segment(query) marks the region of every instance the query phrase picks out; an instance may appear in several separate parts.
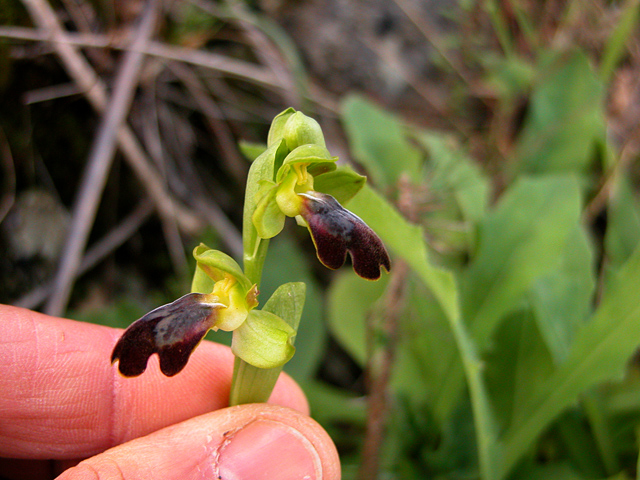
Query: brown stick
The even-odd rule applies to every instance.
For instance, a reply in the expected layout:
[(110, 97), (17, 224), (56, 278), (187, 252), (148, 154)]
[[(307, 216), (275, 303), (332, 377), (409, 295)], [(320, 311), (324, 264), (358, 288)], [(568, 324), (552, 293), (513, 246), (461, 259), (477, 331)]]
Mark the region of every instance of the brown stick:
[[(145, 56), (134, 49), (126, 54), (115, 80), (113, 98), (102, 120), (87, 160), (87, 164), (76, 199), (69, 235), (55, 276), (53, 292), (46, 305), (45, 312), (55, 316), (61, 315), (66, 307), (71, 291), (97, 210), (116, 149), (117, 134), (129, 111)], [(151, 0), (144, 12), (133, 43), (134, 47), (145, 43), (154, 30), (159, 10), (159, 1)], [(86, 61), (79, 63), (76, 55), (67, 56), (69, 60), (73, 60), (92, 80), (96, 80), (95, 72), (90, 71)], [(24, 0), (34, 17), (40, 19), (41, 10), (34, 6), (45, 3), (39, 0)], [(105, 97), (104, 93), (92, 88), (89, 90), (97, 93), (92, 94), (101, 104)]]
[[(93, 244), (86, 252), (78, 270), (78, 276), (92, 268), (127, 241), (153, 213), (153, 204), (148, 198), (140, 202), (132, 212), (111, 231), (98, 241)], [(12, 304), (25, 308), (34, 309), (40, 306), (48, 297), (53, 287), (53, 283), (51, 282), (34, 289), (17, 300)]]
[[(389, 284), (386, 291), (381, 315), (371, 314), (367, 320), (368, 354), (366, 370), (367, 390), (368, 394), (366, 430), (359, 470), (359, 479), (364, 480), (374, 480), (378, 477), (380, 466), (380, 451), (384, 441), (384, 437), (389, 410), (389, 384), (393, 371), (401, 317), (404, 310), (404, 303), (407, 286), (407, 280), (410, 270), (405, 261), (398, 259), (394, 263)], [(398, 181), (399, 196), (397, 204), (400, 211), (409, 221), (417, 222), (417, 213), (414, 189), (409, 179), (403, 176)]]
[[(159, 58), (190, 64), (217, 71), (268, 88), (282, 90), (284, 87), (278, 79), (264, 68), (246, 62), (210, 52), (169, 45), (156, 41), (150, 41), (149, 43), (140, 47), (140, 53)], [(76, 51), (76, 47), (109, 48), (126, 51), (131, 50), (131, 45), (125, 40), (112, 38), (103, 34), (76, 33), (60, 30), (61, 34), (47, 34), (35, 29), (15, 26), (0, 26), (0, 37), (31, 41), (50, 41), (58, 53), (60, 43)], [(52, 10), (50, 15), (55, 15)]]
[[(367, 361), (367, 388), (368, 394), (366, 431), (359, 470), (359, 479), (364, 480), (373, 480), (378, 477), (380, 465), (380, 452), (384, 439), (389, 408), (389, 396), (388, 387), (394, 364), (399, 322), (403, 310), (407, 276), (409, 270), (407, 264), (401, 260), (397, 260), (394, 264), (389, 285), (387, 289), (382, 316), (374, 314), (369, 316), (368, 334), (372, 348)], [(384, 345), (375, 345), (375, 338), (383, 338)]]

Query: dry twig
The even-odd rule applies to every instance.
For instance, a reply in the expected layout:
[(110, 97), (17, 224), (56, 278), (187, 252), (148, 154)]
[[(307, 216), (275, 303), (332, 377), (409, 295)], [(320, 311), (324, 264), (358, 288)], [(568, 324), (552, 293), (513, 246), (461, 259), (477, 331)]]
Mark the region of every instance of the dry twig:
[[(95, 266), (128, 240), (153, 213), (153, 204), (149, 199), (145, 199), (119, 224), (103, 238), (96, 242), (86, 251), (78, 270), (77, 274), (81, 275)], [(14, 305), (25, 308), (34, 309), (38, 307), (46, 300), (53, 288), (53, 282), (38, 287), (17, 300)]]
[[(202, 50), (196, 50), (169, 45), (156, 41), (151, 41), (139, 47), (140, 53), (166, 60), (173, 60), (206, 68), (268, 88), (282, 91), (284, 87), (273, 74), (263, 68), (244, 61), (229, 58), (225, 56)], [(103, 34), (74, 33), (61, 30), (51, 35), (36, 29), (13, 26), (0, 26), (0, 37), (9, 38), (18, 40), (51, 42), (58, 52), (61, 44), (70, 47), (79, 47), (108, 48), (126, 51), (131, 50), (132, 46), (124, 39), (113, 38)], [(50, 15), (55, 15), (52, 10)]]
[[(113, 98), (103, 118), (91, 149), (73, 210), (73, 217), (68, 237), (54, 281), (54, 289), (44, 310), (51, 315), (62, 315), (68, 301), (95, 217), (102, 194), (117, 146), (117, 134), (129, 111), (144, 59), (144, 55), (134, 50), (126, 54), (115, 80)], [(150, 0), (144, 12), (133, 43), (134, 47), (145, 43), (154, 31), (159, 11), (159, 1)], [(33, 6), (42, 2), (38, 0), (25, 0), (34, 13)]]

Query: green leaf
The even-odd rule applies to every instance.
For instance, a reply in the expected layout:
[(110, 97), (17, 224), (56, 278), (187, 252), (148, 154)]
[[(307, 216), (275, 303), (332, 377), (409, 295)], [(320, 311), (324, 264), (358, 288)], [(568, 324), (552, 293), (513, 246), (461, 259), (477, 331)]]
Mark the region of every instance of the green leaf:
[(576, 227), (569, 237), (557, 267), (534, 283), (530, 296), (530, 300), (535, 310), (538, 327), (556, 363), (561, 363), (565, 360), (571, 346), (575, 332), (584, 322), (590, 314), (596, 285), (593, 248), (584, 229), (580, 227)]
[(396, 363), (391, 383), (395, 391), (401, 392), (413, 402), (418, 404), (427, 403), (435, 418), (442, 427), (448, 421), (453, 411), (460, 403), (460, 382), (455, 383), (451, 381), (452, 371), (462, 372), (460, 357), (450, 326), (444, 313), (437, 301), (423, 283), (414, 278), (409, 278), (406, 296), (406, 306), (400, 318), (400, 330), (399, 341), (396, 351)]
[(526, 172), (539, 173), (562, 172), (586, 172), (594, 157), (594, 147), (597, 141), (605, 135), (604, 108), (604, 97), (605, 91), (601, 81), (593, 70), (586, 55), (578, 50), (569, 56), (556, 55), (545, 65), (541, 65), (541, 69), (544, 73), (543, 79), (532, 94), (530, 105), (517, 148), (520, 161), (519, 169)]
[(503, 196), (497, 208), (485, 217), (480, 226), (480, 236), (478, 254), (461, 278), (462, 301), (464, 316), (480, 350), (486, 348), (492, 333), (503, 317), (513, 309), (535, 282), (557, 265), (570, 233), (575, 229), (580, 217), (580, 195), (576, 181), (570, 177), (552, 177), (522, 179), (513, 185)]
[(607, 289), (599, 306), (590, 321), (585, 324), (577, 334), (566, 361), (556, 370), (538, 391), (536, 395), (532, 395), (524, 407), (519, 422), (513, 424), (505, 435), (505, 449), (501, 472), (502, 479), (528, 450), (533, 442), (551, 422), (566, 408), (575, 402), (581, 393), (601, 382), (619, 380), (622, 376), (629, 358), (636, 350), (640, 342), (640, 305), (637, 300), (637, 286), (640, 282), (640, 248), (636, 248), (632, 256), (624, 265), (611, 288)]
[(344, 205), (359, 192), (366, 182), (366, 177), (359, 175), (347, 166), (340, 167), (334, 171), (322, 174), (314, 178), (314, 190), (331, 195), (340, 203)]
[(305, 303), (306, 291), (306, 285), (301, 282), (290, 282), (280, 286), (276, 290), (265, 304), (262, 310), (276, 315), (289, 325), (293, 329), (294, 333), (297, 332)]
[[(402, 258), (412, 269), (431, 291), (439, 303), (448, 321), (459, 352), (471, 395), (480, 461), (483, 478), (489, 479), (496, 477), (501, 448), (497, 434), (497, 426), (482, 375), (482, 366), (479, 356), (462, 320), (458, 303), (458, 290), (453, 274), (430, 263), (422, 229), (418, 226), (409, 223), (381, 196), (366, 185), (351, 201), (350, 209), (364, 220), (381, 238), (397, 257)], [(454, 384), (453, 388), (461, 388), (456, 376), (452, 376)]]
[(607, 211), (607, 228), (605, 236), (605, 247), (609, 269), (618, 269), (630, 257), (640, 241), (640, 206), (637, 201), (629, 178), (625, 175), (620, 174), (615, 177)]
[(351, 270), (344, 270), (335, 277), (328, 291), (328, 324), (331, 332), (336, 340), (351, 356), (360, 366), (365, 366), (367, 357), (366, 324), (366, 319), (372, 309), (385, 290), (388, 279), (383, 276), (379, 281), (373, 282), (362, 279)]
[(489, 180), (476, 163), (455, 143), (454, 139), (435, 132), (425, 131), (420, 131), (415, 134), (416, 140), (425, 148), (429, 155), (427, 161), (430, 168), (429, 175), (429, 183), (434, 192), (450, 194), (458, 205), (463, 220), (475, 223), (482, 219), (488, 207), (490, 189)]
[(358, 162), (364, 165), (376, 185), (383, 187), (395, 184), (402, 173), (406, 173), (412, 179), (418, 178), (421, 170), (421, 156), (418, 150), (408, 142), (402, 125), (396, 117), (382, 110), (371, 102), (357, 95), (350, 95), (343, 103), (341, 109), (342, 120), (346, 130), (353, 156)]
[(497, 415), (503, 431), (521, 415), (528, 400), (553, 371), (554, 363), (538, 330), (532, 308), (527, 304), (522, 308), (508, 315), (496, 331), (492, 349), (485, 355), (484, 360), (486, 364), (485, 377)]
[(369, 225), (379, 236), (394, 255), (405, 260), (430, 289), (449, 318), (454, 318), (459, 316), (458, 308), (457, 287), (452, 273), (434, 265), (430, 262), (422, 228), (406, 221), (390, 203), (366, 184), (357, 195), (349, 202), (349, 209)]
[(252, 162), (262, 154), (268, 147), (264, 144), (260, 143), (256, 143), (244, 141), (240, 141), (238, 145), (241, 153), (247, 159)]
[(290, 338), (295, 335), (295, 329), (275, 314), (262, 310), (252, 310), (243, 324), (238, 328), (234, 332), (231, 348), (235, 355), (255, 367), (268, 369), (282, 366), (292, 357), (295, 351)]
[(607, 82), (626, 53), (628, 41), (633, 34), (638, 22), (640, 15), (640, 1), (636, 0), (626, 0), (619, 16), (619, 20), (612, 34), (608, 36), (600, 65), (600, 75), (604, 83)]

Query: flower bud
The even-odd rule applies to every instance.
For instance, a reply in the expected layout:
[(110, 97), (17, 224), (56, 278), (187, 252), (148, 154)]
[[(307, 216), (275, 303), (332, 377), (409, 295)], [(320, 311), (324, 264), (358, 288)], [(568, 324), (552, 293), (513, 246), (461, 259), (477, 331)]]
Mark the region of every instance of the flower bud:
[(301, 112), (296, 112), (289, 116), (283, 128), (282, 132), (287, 148), (291, 151), (302, 145), (313, 144), (325, 147), (324, 137), (319, 123), (314, 119), (305, 115)]

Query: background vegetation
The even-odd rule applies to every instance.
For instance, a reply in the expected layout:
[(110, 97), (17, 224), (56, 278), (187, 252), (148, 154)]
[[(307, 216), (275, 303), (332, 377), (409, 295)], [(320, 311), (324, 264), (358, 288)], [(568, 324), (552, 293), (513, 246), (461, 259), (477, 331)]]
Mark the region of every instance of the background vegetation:
[(640, 205), (638, 201), (640, 130), (639, 0), (531, 0), (318, 2), (193, 0), (170, 2), (0, 0), (0, 100), (1, 220), (0, 301), (115, 326), (126, 326), (145, 312), (188, 291), (193, 263), (189, 253), (200, 240), (237, 256), (244, 180), (256, 146), (264, 142), (270, 119), (289, 104), (320, 120), (331, 152), (369, 177), (368, 186), (347, 205), (379, 233), (393, 256), (394, 271), (376, 284), (359, 279), (348, 268), (334, 273), (319, 268), (308, 235), (292, 223), (270, 252), (262, 296), (266, 299), (280, 282), (304, 280), (309, 288), (297, 345), (298, 353), (286, 368), (306, 389), (314, 415), (330, 432), (342, 455), (344, 478), (531, 479), (640, 478), (637, 466), (640, 429), (640, 305)]

